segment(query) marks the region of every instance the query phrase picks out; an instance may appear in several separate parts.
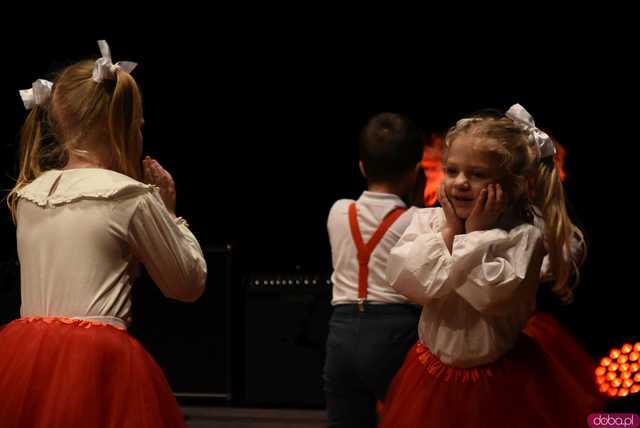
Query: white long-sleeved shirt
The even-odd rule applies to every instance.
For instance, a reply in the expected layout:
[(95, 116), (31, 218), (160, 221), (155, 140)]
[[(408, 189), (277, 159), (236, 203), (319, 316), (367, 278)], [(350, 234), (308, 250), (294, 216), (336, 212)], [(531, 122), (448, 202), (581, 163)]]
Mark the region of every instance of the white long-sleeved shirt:
[(423, 306), (419, 327), (419, 338), (445, 364), (461, 367), (472, 367), (495, 361), (512, 347), (526, 322), (535, 309), (540, 268), (544, 254), (543, 233), (533, 225), (521, 224), (507, 230), (493, 229), (455, 236), (451, 253), (447, 248), (441, 233), (445, 225), (445, 216), (441, 208), (428, 208), (417, 211), (401, 239), (391, 251), (387, 267), (387, 279), (397, 291)]
[[(350, 204), (356, 202), (358, 222), (364, 243), (368, 241), (387, 215), (396, 208), (406, 208), (405, 204), (399, 196), (393, 194), (365, 191), (357, 201), (342, 199), (335, 202), (330, 211), (327, 224), (331, 247), (334, 272), (332, 276), (333, 290), (332, 305), (356, 303), (358, 299), (358, 267), (357, 250), (351, 234), (348, 211)], [(386, 278), (385, 269), (390, 250), (397, 242), (411, 221), (411, 217), (416, 209), (410, 208), (398, 218), (385, 234), (371, 255), (369, 265), (368, 288), (367, 302), (375, 303), (407, 303), (408, 299), (391, 288)]]
[(194, 301), (204, 292), (207, 270), (206, 263), (198, 242), (182, 219), (172, 220), (161, 199), (157, 187), (141, 183), (129, 177), (110, 170), (94, 168), (77, 169), (48, 171), (20, 190), (17, 214), (17, 241), (21, 272), (22, 316), (56, 316), (95, 320), (126, 328), (131, 321), (131, 289), (138, 262), (142, 262), (156, 284), (167, 297), (185, 301)]

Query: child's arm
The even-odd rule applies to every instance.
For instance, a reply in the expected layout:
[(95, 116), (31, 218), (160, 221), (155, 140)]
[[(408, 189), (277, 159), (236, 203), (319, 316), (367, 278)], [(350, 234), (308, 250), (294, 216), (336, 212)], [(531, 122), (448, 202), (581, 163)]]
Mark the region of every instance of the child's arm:
[(145, 195), (138, 200), (137, 206), (130, 220), (127, 239), (132, 250), (136, 257), (147, 269), (152, 279), (166, 297), (189, 302), (197, 300), (204, 292), (207, 273), (207, 265), (198, 241), (185, 224), (184, 220), (172, 219), (158, 190)]
[(509, 303), (515, 292), (523, 286), (525, 282), (533, 287), (538, 283), (542, 261), (545, 253), (542, 234), (537, 228), (527, 225), (522, 225), (509, 232), (501, 231), (497, 229), (486, 232), (476, 233), (462, 237), (454, 245), (454, 252), (458, 259), (458, 269), (463, 265), (469, 265), (472, 269), (466, 269), (466, 276), (461, 285), (454, 290), (479, 312), (500, 315), (509, 307)]
[(526, 276), (527, 270), (533, 255), (541, 244), (542, 235), (538, 229), (528, 225), (524, 225), (508, 232), (499, 229), (495, 229), (454, 236), (450, 253), (445, 240), (446, 234), (441, 231), (445, 222), (443, 209), (426, 209), (418, 212), (398, 243), (391, 251), (387, 265), (387, 278), (392, 287), (416, 303), (425, 305), (436, 299), (443, 298), (461, 286), (462, 290), (457, 293), (472, 300), (478, 293), (465, 294), (465, 290), (475, 287), (485, 287), (481, 292), (487, 292), (488, 299), (477, 301), (476, 308), (482, 310), (489, 305), (490, 301), (507, 299)]
[(454, 261), (449, 252), (440, 229), (445, 220), (442, 208), (429, 208), (415, 212), (411, 222), (398, 242), (389, 255), (386, 272), (388, 281), (394, 289), (414, 302), (421, 304), (426, 304), (433, 300), (446, 296), (453, 290), (453, 282), (448, 281), (451, 267)]

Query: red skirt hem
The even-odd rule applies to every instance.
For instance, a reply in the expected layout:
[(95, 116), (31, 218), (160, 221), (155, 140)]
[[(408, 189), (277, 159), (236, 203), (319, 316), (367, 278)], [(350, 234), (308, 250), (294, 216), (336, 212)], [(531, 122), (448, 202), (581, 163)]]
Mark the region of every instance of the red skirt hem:
[(125, 331), (110, 325), (75, 319), (35, 317), (13, 321), (0, 329), (0, 420), (3, 428), (34, 427), (69, 428), (78, 427), (139, 428), (186, 427), (178, 405), (160, 368), (140, 344)]
[(419, 341), (408, 354), (402, 367), (396, 375), (389, 389), (382, 414), (380, 427), (417, 427), (454, 428), (458, 427), (483, 428), (507, 427), (511, 428), (568, 427), (586, 426), (588, 415), (603, 410), (607, 400), (597, 392), (594, 376), (595, 363), (573, 338), (549, 315), (539, 314), (534, 316), (512, 350), (494, 363), (474, 368), (456, 368), (443, 363)]

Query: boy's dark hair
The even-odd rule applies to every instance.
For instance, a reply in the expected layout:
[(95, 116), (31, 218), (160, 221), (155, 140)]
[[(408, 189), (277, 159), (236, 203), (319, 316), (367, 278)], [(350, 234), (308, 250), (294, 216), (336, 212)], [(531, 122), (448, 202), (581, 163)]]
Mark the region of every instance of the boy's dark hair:
[(360, 155), (368, 180), (373, 182), (392, 181), (401, 177), (409, 171), (413, 169), (422, 158), (424, 145), (421, 133), (412, 121), (406, 117), (395, 113), (380, 113), (370, 119), (361, 132), (359, 143)]

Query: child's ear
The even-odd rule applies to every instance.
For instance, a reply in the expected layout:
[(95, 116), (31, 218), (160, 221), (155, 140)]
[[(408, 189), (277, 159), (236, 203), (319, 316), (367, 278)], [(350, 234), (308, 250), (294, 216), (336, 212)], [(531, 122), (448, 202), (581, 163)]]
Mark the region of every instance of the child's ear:
[(362, 161), (359, 161), (359, 168), (363, 177), (366, 178), (367, 178), (367, 175)]

